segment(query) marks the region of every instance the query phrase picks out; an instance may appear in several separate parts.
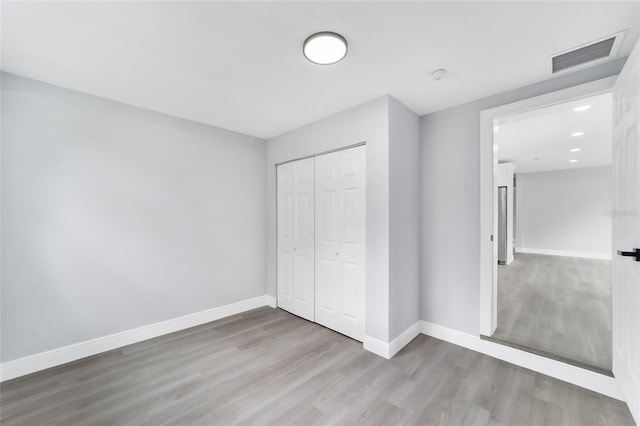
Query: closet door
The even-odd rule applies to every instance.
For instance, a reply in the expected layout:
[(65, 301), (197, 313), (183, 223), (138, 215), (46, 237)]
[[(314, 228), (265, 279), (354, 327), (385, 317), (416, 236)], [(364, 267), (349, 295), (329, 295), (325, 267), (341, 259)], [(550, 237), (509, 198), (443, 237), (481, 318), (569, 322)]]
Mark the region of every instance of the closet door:
[(316, 266), (315, 303), (316, 322), (362, 342), (364, 335), (365, 279), (365, 147), (363, 146), (316, 157)]
[(315, 249), (314, 240), (314, 159), (306, 159), (282, 165), (277, 167), (278, 203), (277, 209), (278, 225), (278, 249), (277, 272), (278, 306), (290, 312), (309, 320), (314, 321), (314, 253)]

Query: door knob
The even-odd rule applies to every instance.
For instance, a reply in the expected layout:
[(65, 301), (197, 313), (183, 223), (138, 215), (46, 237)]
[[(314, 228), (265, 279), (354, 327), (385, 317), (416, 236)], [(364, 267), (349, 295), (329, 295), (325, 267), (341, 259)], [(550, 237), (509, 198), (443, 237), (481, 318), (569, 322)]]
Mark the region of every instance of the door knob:
[(640, 262), (640, 248), (634, 248), (633, 251), (622, 251), (618, 250), (617, 253), (618, 255), (622, 256), (635, 257), (636, 261)]

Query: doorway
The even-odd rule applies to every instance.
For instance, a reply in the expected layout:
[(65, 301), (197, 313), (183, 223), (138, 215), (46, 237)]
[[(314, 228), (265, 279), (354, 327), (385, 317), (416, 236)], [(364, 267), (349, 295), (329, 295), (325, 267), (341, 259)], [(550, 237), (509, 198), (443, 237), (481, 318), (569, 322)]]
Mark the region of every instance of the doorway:
[[(517, 224), (524, 220), (521, 213), (525, 210), (516, 208), (527, 198), (524, 194), (526, 183), (526, 177), (518, 179), (518, 172), (514, 167), (513, 161), (504, 161), (498, 164), (500, 147), (494, 145), (494, 133), (500, 134), (500, 123), (504, 124), (509, 122), (511, 117), (525, 117), (536, 114), (538, 110), (546, 108), (561, 108), (561, 105), (573, 102), (579, 103), (586, 98), (611, 93), (616, 80), (615, 76), (598, 80), (528, 99), (482, 111), (481, 116), (481, 142), (480, 159), (481, 163), (480, 188), (481, 199), (480, 220), (481, 224), (480, 229), (480, 335), (484, 338), (492, 338), (498, 326), (498, 245), (494, 242), (498, 221), (497, 209), (498, 193), (498, 186), (508, 186), (507, 198), (513, 201), (512, 208), (507, 219), (508, 224), (507, 228), (512, 234), (507, 240), (507, 256), (516, 259), (515, 247), (518, 243), (518, 231), (523, 228)], [(530, 162), (539, 162), (538, 157), (528, 154)], [(568, 161), (574, 158), (564, 158), (564, 164), (574, 166)], [(572, 147), (567, 147), (565, 154), (571, 154)], [(527, 243), (520, 237), (521, 243)], [(574, 137), (568, 136), (570, 142)]]
[[(573, 382), (580, 374), (582, 383), (601, 382), (594, 389), (600, 392), (606, 389), (614, 392), (618, 389), (628, 405), (635, 419), (640, 419), (640, 323), (639, 319), (640, 291), (638, 286), (640, 274), (640, 164), (640, 54), (640, 44), (636, 44), (619, 75), (598, 80), (517, 102), (481, 111), (480, 119), (480, 337), (488, 350), (507, 355), (516, 364), (530, 368), (545, 365), (552, 376)], [(557, 361), (521, 349), (490, 341), (498, 325), (498, 277), (497, 246), (494, 242), (496, 187), (494, 180), (494, 169), (497, 165), (493, 141), (495, 121), (516, 114), (594, 96), (609, 92), (613, 93), (612, 184), (612, 262), (612, 377), (570, 364), (565, 360)], [(516, 198), (519, 185), (516, 178)]]
[(605, 374), (611, 375), (612, 363), (611, 245), (612, 235), (612, 93), (607, 92), (513, 114), (493, 121), (495, 184), (498, 188), (497, 225), (493, 233), (498, 241), (497, 276), (497, 324), (491, 338), (502, 343)]

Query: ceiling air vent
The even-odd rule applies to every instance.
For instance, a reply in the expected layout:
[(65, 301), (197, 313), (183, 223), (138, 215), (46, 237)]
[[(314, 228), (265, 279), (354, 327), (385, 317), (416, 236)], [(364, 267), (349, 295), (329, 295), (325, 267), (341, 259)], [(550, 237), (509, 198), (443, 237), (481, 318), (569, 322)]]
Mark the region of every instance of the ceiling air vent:
[(556, 54), (549, 58), (549, 67), (550, 74), (554, 74), (579, 67), (583, 68), (588, 65), (594, 65), (597, 63), (606, 61), (608, 59), (613, 59), (617, 54), (625, 32), (621, 32), (576, 48)]

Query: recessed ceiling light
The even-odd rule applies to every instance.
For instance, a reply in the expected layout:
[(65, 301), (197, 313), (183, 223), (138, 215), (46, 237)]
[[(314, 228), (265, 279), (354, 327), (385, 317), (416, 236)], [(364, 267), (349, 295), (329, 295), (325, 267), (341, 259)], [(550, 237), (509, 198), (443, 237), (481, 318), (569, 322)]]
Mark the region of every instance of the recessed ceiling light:
[(321, 65), (327, 65), (336, 63), (343, 59), (347, 53), (347, 42), (344, 37), (339, 34), (332, 32), (318, 32), (310, 36), (304, 41), (303, 48), (304, 56), (311, 62)]
[(569, 152), (580, 152), (581, 150), (581, 148), (574, 148), (569, 150), (571, 151)]
[(573, 159), (569, 160), (569, 163), (576, 163), (579, 161), (576, 159)]
[(585, 111), (591, 108), (591, 105), (585, 105), (581, 106), (574, 108), (574, 111), (578, 112)]
[(573, 137), (579, 137), (584, 135), (584, 132), (580, 131), (579, 132), (575, 132), (570, 135)]

